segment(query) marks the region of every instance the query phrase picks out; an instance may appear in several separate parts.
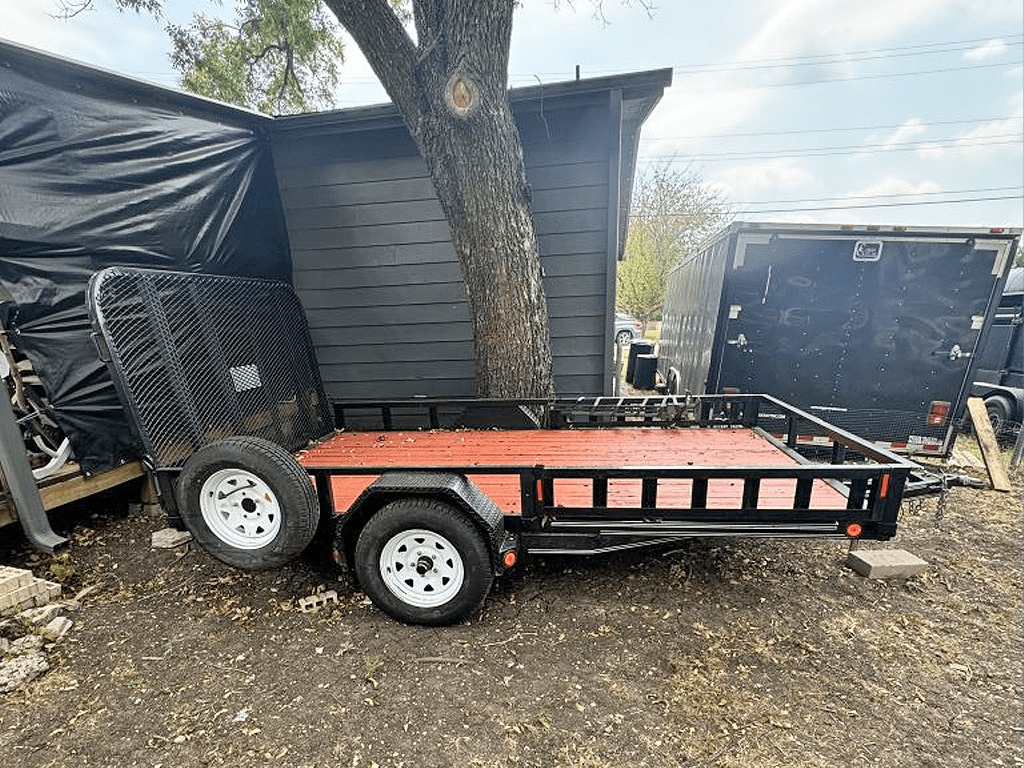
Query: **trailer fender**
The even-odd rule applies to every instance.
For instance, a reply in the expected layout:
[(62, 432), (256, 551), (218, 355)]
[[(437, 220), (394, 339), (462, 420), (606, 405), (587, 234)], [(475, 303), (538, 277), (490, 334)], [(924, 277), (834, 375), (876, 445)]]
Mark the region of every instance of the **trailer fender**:
[(401, 498), (432, 498), (446, 501), (464, 513), (483, 533), (493, 560), (497, 561), (504, 537), (504, 515), (495, 503), (465, 476), (455, 473), (398, 471), (386, 473), (364, 490), (348, 511), (336, 519), (334, 534), (335, 558), (342, 567), (350, 569), (355, 543), (363, 527), (374, 514), (389, 503)]
[(679, 388), (680, 374), (679, 369), (675, 366), (670, 366), (666, 377), (666, 390), (668, 395), (679, 395)]

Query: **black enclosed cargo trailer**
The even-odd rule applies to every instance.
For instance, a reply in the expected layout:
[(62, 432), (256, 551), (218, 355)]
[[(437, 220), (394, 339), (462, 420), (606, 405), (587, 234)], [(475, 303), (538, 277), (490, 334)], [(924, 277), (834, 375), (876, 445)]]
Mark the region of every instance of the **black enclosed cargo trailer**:
[(899, 452), (944, 455), (952, 449), (957, 420), (974, 378), (977, 351), (983, 346), (1020, 235), (1017, 230), (734, 223), (702, 250), (669, 273), (658, 368), (671, 393), (767, 393), (826, 418), (833, 423)]
[[(939, 490), (942, 481), (924, 474), (917, 465), (771, 397), (761, 395), (553, 400), (502, 402), (417, 400), (379, 403), (327, 404), (308, 329), (293, 290), (284, 282), (110, 267), (93, 277), (88, 296), (98, 349), (107, 362), (147, 463), (156, 475), (165, 505), (177, 513), (205, 550), (239, 568), (282, 564), (310, 544), (318, 527), (326, 530), (338, 562), (352, 566), (367, 594), (386, 612), (403, 621), (441, 625), (468, 617), (482, 606), (494, 576), (529, 553), (596, 553), (707, 536), (812, 537), (888, 539), (894, 536), (902, 498)], [(480, 428), (502, 408), (518, 412), (530, 429)]]

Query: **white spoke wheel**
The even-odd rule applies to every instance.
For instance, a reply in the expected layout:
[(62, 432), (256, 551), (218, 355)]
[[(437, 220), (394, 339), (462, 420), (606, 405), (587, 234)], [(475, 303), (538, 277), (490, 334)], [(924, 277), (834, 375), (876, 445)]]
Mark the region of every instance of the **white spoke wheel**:
[(481, 609), (494, 578), (490, 550), (483, 532), (467, 514), (440, 500), (428, 498), (408, 498), (389, 503), (373, 515), (361, 531), (355, 546), (354, 563), (360, 585), (376, 606), (393, 618), (406, 623), (432, 625), (452, 624), (468, 618)]
[(179, 511), (186, 526), (200, 546), (215, 558), (235, 567), (257, 569), (280, 565), (301, 553), (314, 537), (319, 519), (319, 508), (310, 478), (288, 451), (269, 441), (253, 437), (232, 437), (203, 447), (187, 460), (178, 479), (176, 488)]
[(452, 543), (442, 535), (423, 529), (413, 529), (396, 534), (384, 546), (380, 555), (379, 568), (384, 585), (400, 599), (416, 607), (429, 608), (440, 606), (452, 599), (462, 587), (465, 574), (461, 555)]
[(282, 517), (281, 507), (271, 488), (257, 475), (242, 469), (223, 469), (215, 472), (209, 476), (200, 489), (199, 506), (204, 521), (214, 535), (231, 546), (244, 550), (261, 548), (272, 542), (280, 532)]

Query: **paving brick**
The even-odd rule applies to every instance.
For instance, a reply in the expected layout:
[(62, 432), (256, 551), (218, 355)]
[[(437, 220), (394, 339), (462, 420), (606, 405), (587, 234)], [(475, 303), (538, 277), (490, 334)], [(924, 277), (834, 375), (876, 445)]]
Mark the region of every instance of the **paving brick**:
[(0, 595), (5, 594), (30, 583), (34, 578), (30, 571), (6, 566), (0, 566)]
[(883, 550), (855, 550), (850, 552), (847, 559), (847, 566), (859, 574), (869, 578), (908, 578), (916, 575), (927, 569), (929, 564), (920, 558), (904, 550), (898, 549), (887, 549)]
[(26, 608), (45, 605), (60, 595), (62, 587), (58, 584), (34, 577), (30, 571), (3, 566), (0, 569), (0, 614), (5, 615), (15, 613)]

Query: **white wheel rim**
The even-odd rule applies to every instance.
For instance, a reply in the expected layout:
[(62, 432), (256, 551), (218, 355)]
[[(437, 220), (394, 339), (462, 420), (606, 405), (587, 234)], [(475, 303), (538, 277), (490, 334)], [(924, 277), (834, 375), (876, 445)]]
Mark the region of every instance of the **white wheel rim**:
[(379, 570), (385, 586), (396, 596), (407, 604), (422, 608), (431, 608), (445, 604), (457, 594), (462, 586), (465, 575), (462, 557), (452, 543), (445, 536), (423, 529), (410, 529), (394, 535), (384, 546), (380, 555)]
[(225, 469), (212, 473), (203, 484), (200, 493), (199, 506), (204, 521), (212, 533), (223, 542), (235, 548), (248, 550), (261, 548), (273, 541), (280, 531), (283, 517), (281, 508), (276, 496), (270, 488), (259, 476), (241, 469)]

